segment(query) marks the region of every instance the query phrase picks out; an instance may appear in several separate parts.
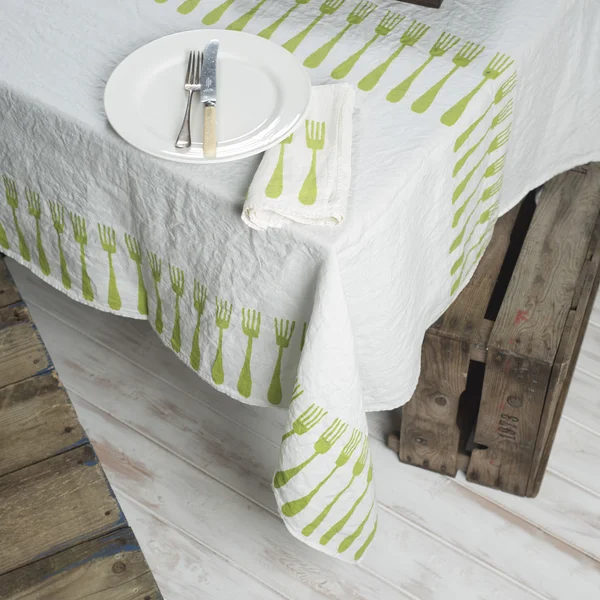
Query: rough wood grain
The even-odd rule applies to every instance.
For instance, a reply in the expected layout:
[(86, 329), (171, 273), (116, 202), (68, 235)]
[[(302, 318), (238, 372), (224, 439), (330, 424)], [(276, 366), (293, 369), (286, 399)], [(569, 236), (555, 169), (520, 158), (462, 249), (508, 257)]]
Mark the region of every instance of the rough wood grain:
[(74, 447), (87, 443), (87, 438), (64, 389), (59, 382), (55, 372), (33, 377), (22, 382), (0, 389), (0, 476), (4, 475), (66, 451)]
[(37, 329), (33, 323), (28, 310), (24, 303), (20, 302), (0, 309), (0, 388), (23, 380), (38, 374), (48, 369), (51, 365), (51, 361), (39, 336)]
[(92, 540), (33, 563), (0, 577), (0, 600), (80, 600), (93, 598), (100, 600), (161, 600), (162, 596), (158, 590), (131, 529), (127, 528), (112, 534)]
[(465, 389), (469, 364), (469, 345), (465, 342), (447, 339), (428, 332), (425, 337), (422, 352), (422, 367), (418, 385), (413, 397), (402, 409), (402, 416), (399, 458), (403, 462), (423, 467), (433, 471), (454, 476), (457, 469), (456, 463), (460, 438), (460, 431), (457, 421), (460, 396)]
[(6, 265), (2, 255), (0, 255), (0, 308), (3, 308), (21, 301), (21, 296)]
[(87, 445), (40, 462), (0, 478), (0, 558), (0, 574), (25, 565), (33, 561), (53, 554), (65, 548), (124, 526), (124, 518), (117, 503), (108, 486), (93, 449)]

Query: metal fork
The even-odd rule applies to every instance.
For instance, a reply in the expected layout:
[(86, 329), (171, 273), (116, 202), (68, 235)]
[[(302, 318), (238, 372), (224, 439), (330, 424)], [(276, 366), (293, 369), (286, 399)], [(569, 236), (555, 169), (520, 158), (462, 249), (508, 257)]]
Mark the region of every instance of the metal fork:
[(175, 144), (176, 148), (186, 148), (191, 146), (190, 117), (191, 104), (194, 92), (200, 91), (200, 72), (203, 56), (199, 51), (191, 51), (189, 55), (184, 88), (188, 93), (188, 99), (182, 125)]

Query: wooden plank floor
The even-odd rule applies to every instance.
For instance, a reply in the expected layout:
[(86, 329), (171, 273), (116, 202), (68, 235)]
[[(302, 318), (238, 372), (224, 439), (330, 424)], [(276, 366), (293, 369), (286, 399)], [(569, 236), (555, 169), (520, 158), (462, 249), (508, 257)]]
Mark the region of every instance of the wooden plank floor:
[(369, 415), (380, 517), (379, 533), (361, 567), (344, 564), (310, 549), (288, 534), (279, 518), (270, 486), (285, 416), (284, 410), (248, 407), (226, 397), (205, 384), (162, 345), (146, 323), (122, 319), (81, 306), (43, 283), (13, 261), (9, 263), (80, 417), (166, 600), (239, 600), (241, 589), (246, 599), (333, 600), (455, 600), (511, 600), (597, 598), (600, 587), (600, 393), (600, 303), (593, 314), (544, 484), (538, 499), (522, 499), (467, 483), (462, 475), (455, 480), (403, 465), (385, 443), (387, 433), (398, 428), (393, 412)]
[(159, 600), (161, 596), (137, 542), (108, 483), (94, 451), (60, 382), (29, 313), (8, 273), (4, 260), (0, 257), (0, 600), (77, 600), (92, 597), (96, 600)]

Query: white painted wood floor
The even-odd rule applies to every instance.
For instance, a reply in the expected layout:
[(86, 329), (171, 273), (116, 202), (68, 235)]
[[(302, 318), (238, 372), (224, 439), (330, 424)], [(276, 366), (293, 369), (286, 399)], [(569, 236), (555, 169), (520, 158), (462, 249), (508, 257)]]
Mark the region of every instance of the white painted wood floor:
[(361, 567), (344, 564), (308, 548), (288, 534), (278, 516), (270, 487), (283, 427), (284, 411), (247, 407), (211, 389), (162, 345), (147, 323), (123, 319), (82, 306), (48, 286), (13, 261), (7, 261), (56, 366), (158, 582), (166, 600), (393, 600), (397, 599), (430, 600), (530, 600), (534, 599), (589, 600), (600, 598), (600, 301), (596, 304), (541, 494), (536, 500), (521, 499), (467, 483), (461, 474), (454, 480), (401, 464), (385, 444), (386, 433), (396, 428), (393, 413), (375, 413), (370, 417), (372, 444), (380, 513), (378, 535)]

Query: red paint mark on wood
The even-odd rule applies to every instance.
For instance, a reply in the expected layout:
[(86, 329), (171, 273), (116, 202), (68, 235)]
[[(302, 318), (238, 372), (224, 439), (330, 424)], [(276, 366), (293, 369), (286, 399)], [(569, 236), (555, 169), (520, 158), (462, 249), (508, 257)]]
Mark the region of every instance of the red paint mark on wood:
[(515, 325), (518, 325), (529, 320), (528, 311), (518, 309), (514, 322)]

